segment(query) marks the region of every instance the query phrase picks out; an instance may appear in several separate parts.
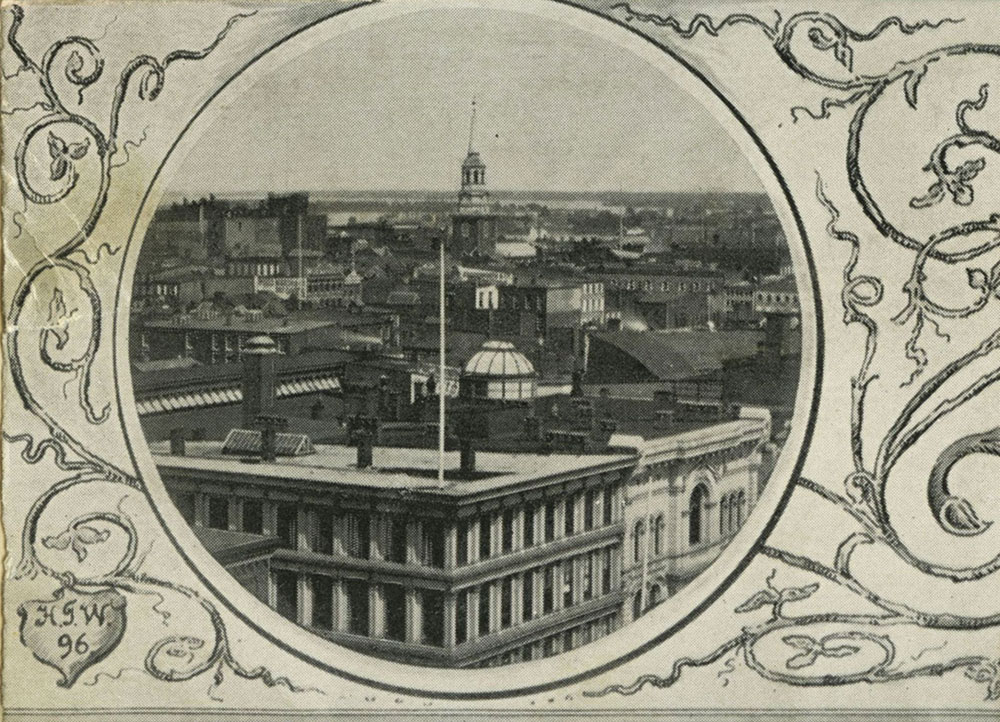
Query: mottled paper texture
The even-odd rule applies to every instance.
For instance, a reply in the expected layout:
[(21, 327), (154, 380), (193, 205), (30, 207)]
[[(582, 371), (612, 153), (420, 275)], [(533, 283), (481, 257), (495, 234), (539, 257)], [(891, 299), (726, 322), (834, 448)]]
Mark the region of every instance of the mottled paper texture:
[(4, 3), (2, 53), (4, 304), (3, 521), (6, 545), (2, 692), (10, 719), (292, 719), (321, 716), (582, 716), (682, 718), (995, 718), (1000, 700), (998, 347), (1000, 26), (992, 2), (750, 3), (381, 0), (374, 2)]

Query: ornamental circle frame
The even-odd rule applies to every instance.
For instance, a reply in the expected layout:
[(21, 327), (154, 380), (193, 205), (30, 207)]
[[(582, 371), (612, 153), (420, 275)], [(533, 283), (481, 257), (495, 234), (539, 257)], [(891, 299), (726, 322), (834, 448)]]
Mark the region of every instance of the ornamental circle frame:
[[(722, 580), (674, 623), (625, 652), (586, 669), (533, 685), (478, 691), (424, 689), (375, 679), (333, 665), (296, 648), (261, 623), (255, 622), (225, 594), (182, 544), (145, 483), (139, 486), (162, 530), (190, 570), (227, 611), (269, 643), (318, 670), (348, 681), (392, 693), (446, 700), (492, 700), (543, 693), (593, 678), (633, 660), (677, 634), (717, 601), (755, 559), (788, 504), (807, 455), (817, 419), (823, 376), (824, 343), (823, 317), (817, 271), (804, 223), (782, 173), (753, 127), (716, 85), (692, 64), (668, 46), (648, 36), (626, 22), (570, 0), (546, 0), (536, 5), (557, 5), (569, 13), (579, 12), (627, 31), (623, 37), (652, 45), (703, 86), (712, 102), (718, 102), (744, 132), (781, 191), (781, 202), (790, 217), (792, 227), (782, 224), (790, 247), (795, 248), (787, 231), (794, 229), (804, 268), (795, 268), (801, 291), (806, 289), (810, 304), (800, 303), (803, 330), (811, 329), (814, 357), (811, 371), (800, 364), (798, 394), (802, 395), (802, 384), (809, 384), (809, 404), (802, 422), (802, 436), (784, 488), (762, 530)], [(191, 116), (160, 161), (140, 201), (124, 247), (124, 258), (137, 257), (143, 240), (136, 235), (152, 194), (175, 150), (202, 115), (243, 73), (266, 59), (281, 46), (320, 25), (335, 20), (348, 13), (372, 6), (373, 2), (364, 2), (335, 11), (301, 26), (254, 55), (214, 90)], [(128, 362), (129, 301), (131, 294), (123, 295), (123, 282), (132, 272), (126, 259), (116, 287), (112, 328), (113, 380), (118, 400), (118, 418), (123, 430), (128, 455), (143, 482), (153, 477), (165, 497), (164, 485), (155, 470), (149, 475), (137, 455), (124, 411), (127, 407), (136, 419), (132, 384), (122, 381), (122, 372), (129, 377)], [(287, 621), (283, 621), (320, 642), (320, 637)], [(425, 672), (436, 671), (428, 667), (404, 666)], [(781, 453), (782, 460), (791, 452), (787, 445)], [(566, 653), (545, 661), (566, 659)], [(253, 599), (249, 591), (242, 590), (248, 599)], [(368, 660), (382, 661), (364, 654)]]

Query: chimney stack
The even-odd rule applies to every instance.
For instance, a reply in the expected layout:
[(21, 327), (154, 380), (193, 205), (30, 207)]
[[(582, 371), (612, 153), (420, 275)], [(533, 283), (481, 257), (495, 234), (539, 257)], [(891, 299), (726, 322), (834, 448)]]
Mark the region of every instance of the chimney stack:
[(243, 374), (242, 383), (243, 402), (242, 411), (242, 428), (251, 429), (255, 427), (258, 417), (274, 414), (276, 397), (276, 359), (279, 354), (277, 346), (270, 337), (262, 335), (251, 338), (244, 344), (242, 351)]
[(180, 456), (184, 456), (186, 452), (185, 445), (185, 439), (186, 429), (179, 427), (180, 428), (175, 428), (170, 431), (170, 451), (171, 455)]
[(357, 447), (357, 469), (365, 469), (371, 467), (373, 463), (373, 451), (378, 425), (377, 418), (355, 414), (348, 422), (348, 436), (351, 442)]
[(261, 429), (261, 459), (265, 462), (272, 462), (276, 461), (277, 451), (277, 435), (279, 431), (287, 428), (288, 421), (284, 417), (269, 415), (259, 415), (255, 420), (255, 426)]
[(460, 441), (460, 470), (463, 475), (472, 475), (476, 469), (476, 454), (472, 439), (463, 437)]

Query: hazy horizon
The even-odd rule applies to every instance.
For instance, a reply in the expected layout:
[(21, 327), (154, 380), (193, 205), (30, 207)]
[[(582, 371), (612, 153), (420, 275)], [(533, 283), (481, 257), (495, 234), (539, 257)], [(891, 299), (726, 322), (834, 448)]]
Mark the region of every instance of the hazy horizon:
[(731, 138), (705, 109), (659, 70), (633, 54), (585, 31), (525, 14), (491, 9), (435, 9), (407, 14), (373, 26), (353, 30), (313, 47), (287, 66), (270, 68), (234, 103), (225, 108), (197, 141), (165, 189), (173, 194), (247, 194), (312, 189), (316, 192), (445, 192), (458, 190), (460, 164), (467, 151), (471, 99), (477, 102), (475, 145), (486, 163), (490, 188), (499, 192), (628, 193), (685, 192), (764, 192), (758, 178)]

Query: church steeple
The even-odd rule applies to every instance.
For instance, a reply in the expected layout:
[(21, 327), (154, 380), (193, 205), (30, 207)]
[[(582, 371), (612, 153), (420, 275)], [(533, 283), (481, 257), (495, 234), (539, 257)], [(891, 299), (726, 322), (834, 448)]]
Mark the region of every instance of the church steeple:
[(461, 190), (459, 194), (459, 206), (482, 205), (486, 203), (489, 195), (486, 185), (486, 166), (479, 154), (474, 148), (476, 116), (476, 102), (473, 98), (470, 122), (468, 153), (461, 167)]

